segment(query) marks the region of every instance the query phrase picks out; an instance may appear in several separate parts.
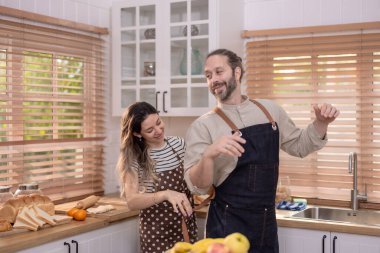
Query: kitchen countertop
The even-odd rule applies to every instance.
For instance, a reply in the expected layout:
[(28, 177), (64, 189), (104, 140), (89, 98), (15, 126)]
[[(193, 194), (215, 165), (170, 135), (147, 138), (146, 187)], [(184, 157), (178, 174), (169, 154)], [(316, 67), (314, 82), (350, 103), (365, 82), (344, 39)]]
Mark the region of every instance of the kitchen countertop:
[[(36, 246), (53, 241), (101, 228), (122, 220), (136, 217), (139, 211), (130, 211), (126, 206), (124, 201), (119, 198), (117, 194), (111, 194), (101, 198), (98, 203), (101, 204), (113, 204), (117, 209), (107, 213), (89, 217), (84, 221), (71, 221), (70, 223), (57, 226), (44, 228), (36, 232), (26, 231), (21, 233), (0, 237), (0, 252), (4, 253), (11, 252)], [(283, 227), (308, 229), (357, 234), (375, 236), (380, 236), (380, 226), (369, 226), (353, 224), (315, 220), (289, 218), (290, 215), (296, 213), (295, 211), (276, 210), (278, 226)], [(72, 202), (59, 205), (56, 205), (56, 212), (61, 213), (73, 206), (76, 202)], [(205, 218), (207, 214), (207, 206), (195, 211), (198, 218)]]

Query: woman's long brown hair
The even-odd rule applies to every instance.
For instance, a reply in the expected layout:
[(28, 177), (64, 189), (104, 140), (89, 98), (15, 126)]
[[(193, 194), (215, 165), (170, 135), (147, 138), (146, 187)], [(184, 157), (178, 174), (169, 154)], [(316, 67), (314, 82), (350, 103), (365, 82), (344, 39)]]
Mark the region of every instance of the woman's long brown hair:
[(133, 164), (138, 165), (142, 172), (142, 180), (152, 180), (157, 183), (158, 179), (154, 172), (155, 162), (151, 158), (149, 154), (150, 150), (142, 138), (136, 137), (133, 133), (141, 133), (141, 124), (150, 114), (158, 114), (157, 110), (151, 105), (145, 102), (136, 102), (128, 107), (121, 118), (121, 141), (120, 152), (117, 165), (117, 169), (120, 185), (120, 190), (121, 196), (125, 196), (125, 186), (129, 184), (134, 184), (138, 185), (138, 172), (135, 171), (132, 166)]

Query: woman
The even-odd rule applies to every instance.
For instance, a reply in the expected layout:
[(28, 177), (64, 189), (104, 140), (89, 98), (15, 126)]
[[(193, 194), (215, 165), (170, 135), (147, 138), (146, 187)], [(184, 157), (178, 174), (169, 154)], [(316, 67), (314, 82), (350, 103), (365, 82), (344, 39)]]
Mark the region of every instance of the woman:
[[(161, 253), (170, 248), (178, 241), (184, 241), (187, 233), (191, 242), (196, 241), (197, 229), (194, 215), (192, 211), (193, 203), (190, 193), (183, 178), (183, 159), (185, 151), (185, 144), (183, 138), (171, 136), (166, 137), (164, 133), (164, 123), (160, 118), (156, 109), (146, 102), (138, 102), (129, 106), (121, 119), (121, 148), (117, 167), (121, 184), (121, 194), (125, 199), (130, 210), (140, 210), (140, 236), (141, 252), (152, 253), (157, 252)], [(187, 223), (183, 230), (182, 222)]]

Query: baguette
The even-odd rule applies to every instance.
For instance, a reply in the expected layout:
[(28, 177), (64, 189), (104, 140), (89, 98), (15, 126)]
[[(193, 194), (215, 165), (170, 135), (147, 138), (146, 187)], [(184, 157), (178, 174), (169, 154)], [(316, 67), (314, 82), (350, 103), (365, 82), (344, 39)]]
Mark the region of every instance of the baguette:
[(86, 209), (90, 207), (95, 205), (96, 203), (100, 198), (100, 196), (98, 196), (92, 195), (82, 200), (77, 202), (76, 208), (81, 209)]

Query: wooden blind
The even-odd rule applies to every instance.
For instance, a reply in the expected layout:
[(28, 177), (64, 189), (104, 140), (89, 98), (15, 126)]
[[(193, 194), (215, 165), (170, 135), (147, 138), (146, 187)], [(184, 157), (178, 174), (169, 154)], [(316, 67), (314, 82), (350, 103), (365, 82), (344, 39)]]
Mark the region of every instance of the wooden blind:
[(0, 185), (11, 185), (15, 191), (20, 183), (38, 183), (42, 191), (56, 201), (78, 197), (90, 194), (103, 192), (103, 148), (102, 141), (104, 137), (104, 97), (103, 42), (99, 35), (74, 32), (28, 24), (22, 21), (0, 19)]
[(353, 182), (352, 174), (348, 173), (348, 157), (350, 152), (356, 152), (358, 156), (358, 182), (359, 191), (363, 194), (367, 185), (368, 201), (372, 203), (380, 203), (380, 33), (359, 31), (354, 34), (320, 35), (310, 34), (293, 38), (265, 39), (258, 41), (251, 41), (246, 43), (247, 91), (248, 96), (252, 98), (266, 98), (274, 100), (283, 107), (298, 126), (302, 128), (314, 120), (314, 113), (311, 105), (315, 103), (331, 103), (341, 110), (341, 116), (328, 127), (328, 143), (326, 147), (302, 159), (293, 157), (283, 152), (280, 155), (280, 176), (289, 176), (291, 185), (292, 195), (320, 199), (349, 201)]

